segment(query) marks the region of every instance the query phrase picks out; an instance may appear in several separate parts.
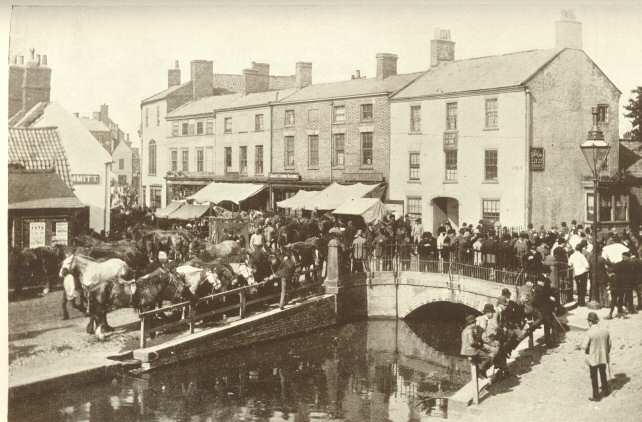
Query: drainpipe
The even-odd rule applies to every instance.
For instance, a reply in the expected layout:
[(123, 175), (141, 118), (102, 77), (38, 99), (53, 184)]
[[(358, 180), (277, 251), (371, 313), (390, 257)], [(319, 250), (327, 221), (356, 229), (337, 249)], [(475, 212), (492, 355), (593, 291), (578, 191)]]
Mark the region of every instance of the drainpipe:
[[(335, 152), (334, 148), (333, 131), (333, 119), (334, 101), (330, 101), (330, 141), (331, 146), (330, 151), (331, 151), (330, 164), (330, 185), (333, 181), (334, 151)], [(345, 167), (345, 137), (344, 139), (344, 169)], [(320, 124), (320, 118), (319, 121)]]
[(110, 183), (109, 176), (109, 170), (112, 162), (106, 162), (105, 165), (105, 177), (104, 175), (105, 181), (104, 180), (105, 188), (105, 194), (104, 203), (105, 205), (103, 219), (103, 229), (106, 235), (108, 231), (107, 222), (108, 218), (108, 214), (111, 209)]
[(269, 170), (267, 173), (267, 179), (269, 192), (268, 194), (269, 206), (269, 210), (274, 211), (276, 207), (274, 207), (274, 196), (272, 183), (270, 179), (270, 175), (273, 170), (273, 155), (272, 151), (273, 147), (273, 104), (269, 102), (269, 117), (270, 121), (269, 150)]
[(531, 190), (532, 186), (532, 175), (529, 164), (530, 149), (532, 145), (532, 100), (530, 91), (527, 87), (525, 90), (525, 159), (524, 196), (524, 225), (531, 223), (531, 210), (532, 194)]

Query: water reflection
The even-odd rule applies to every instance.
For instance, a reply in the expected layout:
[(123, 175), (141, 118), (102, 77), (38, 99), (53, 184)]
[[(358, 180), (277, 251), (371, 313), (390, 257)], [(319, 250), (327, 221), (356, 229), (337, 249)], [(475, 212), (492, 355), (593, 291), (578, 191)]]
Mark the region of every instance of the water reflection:
[(371, 321), (347, 325), (239, 352), (217, 355), (181, 366), (158, 371), (135, 378), (128, 377), (109, 384), (70, 390), (26, 402), (10, 404), (10, 421), (188, 421), (193, 422), (240, 421), (419, 421), (429, 416), (445, 417), (447, 413), (446, 401), (436, 400), (450, 395), (470, 379), (466, 362), (431, 347), (403, 321)]

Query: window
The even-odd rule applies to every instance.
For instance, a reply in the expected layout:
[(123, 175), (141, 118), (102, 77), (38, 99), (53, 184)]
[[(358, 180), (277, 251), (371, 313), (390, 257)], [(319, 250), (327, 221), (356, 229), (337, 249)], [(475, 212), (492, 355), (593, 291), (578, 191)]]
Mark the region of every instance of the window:
[(285, 118), (284, 125), (287, 126), (294, 126), (295, 122), (295, 114), (294, 110), (286, 110), (285, 113)]
[(172, 123), (172, 133), (171, 131), (172, 136), (179, 136), (179, 122), (175, 122), (177, 121), (173, 122)]
[(232, 171), (232, 148), (230, 147), (225, 147), (224, 153), (225, 167), (225, 172), (227, 173)]
[(127, 175), (118, 175), (118, 185), (122, 186), (127, 185)]
[(285, 168), (294, 168), (294, 159), (295, 161), (294, 152), (294, 136), (286, 136), (284, 140), (284, 149), (285, 153), (284, 156), (285, 161), (284, 164)]
[(446, 130), (452, 131), (457, 130), (457, 103), (446, 103)]
[(232, 131), (232, 118), (230, 117), (226, 117), (224, 120), (224, 132), (227, 133), (231, 133)]
[(598, 211), (599, 221), (612, 221), (612, 199), (610, 195), (606, 195), (598, 195), (599, 200), (598, 204), (599, 208)]
[(317, 122), (319, 119), (319, 110), (317, 109), (311, 109), (309, 110), (308, 111), (308, 122)]
[(264, 115), (262, 114), (258, 114), (256, 115), (255, 116), (255, 131), (263, 131), (264, 129)]
[(318, 168), (319, 164), (319, 139), (318, 135), (308, 135), (308, 168)]
[(614, 221), (628, 221), (628, 195), (613, 195), (613, 205)]
[(608, 123), (608, 105), (606, 104), (599, 104), (597, 107), (597, 120), (598, 124), (604, 124)]
[(482, 199), (482, 216), (483, 220), (493, 222), (498, 222), (500, 219), (500, 201), (493, 199)]
[(496, 128), (498, 127), (498, 102), (496, 98), (492, 99), (485, 99), (485, 126), (487, 129)]
[(409, 152), (409, 180), (420, 180), (420, 152)]
[(586, 221), (593, 221), (594, 211), (594, 193), (589, 191), (586, 195)]
[(148, 149), (148, 175), (152, 175), (150, 176), (156, 175), (156, 159), (157, 161), (156, 152), (156, 143), (153, 139), (149, 142)]
[(196, 151), (196, 171), (199, 172), (203, 172), (204, 170), (204, 152), (203, 148), (197, 148)]
[(188, 134), (191, 136), (195, 134), (195, 125), (194, 123), (190, 123), (188, 127)]
[(118, 163), (119, 170), (124, 170), (124, 162), (125, 160), (121, 158)]
[(204, 132), (204, 126), (202, 121), (200, 121), (196, 123), (196, 134), (198, 135), (202, 135)]
[(485, 150), (484, 161), (485, 159), (485, 181), (496, 181), (498, 177), (498, 155), (497, 150)]
[(170, 152), (170, 170), (173, 171), (177, 171), (178, 169), (178, 151), (175, 149), (171, 149)]
[(407, 197), (407, 213), (410, 217), (415, 218), (421, 218), (422, 212), (422, 197)]
[[(625, 222), (629, 220), (629, 216), (628, 212), (629, 208), (629, 198), (628, 194), (612, 194), (604, 192), (598, 193), (598, 220), (604, 222)], [(587, 221), (592, 221), (593, 217), (593, 192), (586, 192), (586, 217)]]
[(157, 209), (161, 207), (161, 202), (162, 188), (159, 186), (150, 186), (150, 207), (153, 209)]
[(263, 174), (263, 145), (259, 145), (255, 146), (255, 175), (259, 175)]
[(362, 121), (369, 121), (373, 119), (373, 104), (361, 104), (360, 109), (360, 116)]
[(240, 146), (239, 149), (239, 173), (245, 175), (247, 175), (247, 146)]
[(334, 106), (333, 113), (333, 122), (336, 123), (341, 123), (345, 122), (346, 118), (346, 113), (345, 106)]
[(410, 132), (415, 132), (413, 133), (421, 132), (421, 106), (417, 105), (410, 107)]
[(145, 110), (145, 127), (149, 127), (149, 108), (146, 107)]
[(446, 150), (445, 153), (445, 180), (450, 181), (457, 181), (457, 150)]
[(333, 166), (338, 167), (343, 167), (345, 164), (345, 134), (334, 134), (333, 137), (334, 150), (333, 161)]
[(187, 136), (189, 132), (189, 123), (187, 122), (183, 122), (181, 125), (181, 135), (183, 136)]
[(160, 108), (157, 104), (156, 109), (156, 125), (157, 127), (160, 126)]
[(360, 134), (361, 140), (361, 166), (373, 166), (373, 132), (363, 132)]
[(210, 119), (209, 119), (207, 120), (206, 121), (206, 134), (213, 134), (214, 128), (214, 121)]

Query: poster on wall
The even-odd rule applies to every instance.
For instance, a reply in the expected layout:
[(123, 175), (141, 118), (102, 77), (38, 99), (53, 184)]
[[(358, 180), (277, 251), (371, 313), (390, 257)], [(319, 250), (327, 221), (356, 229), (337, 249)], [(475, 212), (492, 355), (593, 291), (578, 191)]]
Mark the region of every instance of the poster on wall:
[(545, 167), (545, 161), (544, 148), (538, 147), (531, 147), (529, 157), (530, 171), (544, 171)]
[(55, 239), (56, 243), (62, 245), (68, 245), (68, 223), (66, 222), (57, 222), (56, 224), (56, 228)]
[(385, 208), (387, 212), (388, 213), (392, 213), (395, 217), (395, 219), (398, 219), (404, 216), (404, 206), (403, 201), (396, 201), (394, 202), (390, 201), (384, 203)]
[(45, 240), (46, 222), (31, 222), (29, 225), (29, 248), (34, 248), (42, 246), (46, 244)]

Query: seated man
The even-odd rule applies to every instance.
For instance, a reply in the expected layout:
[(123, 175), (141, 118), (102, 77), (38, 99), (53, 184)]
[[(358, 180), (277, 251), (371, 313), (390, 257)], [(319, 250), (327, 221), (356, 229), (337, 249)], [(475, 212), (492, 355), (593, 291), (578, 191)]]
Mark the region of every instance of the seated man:
[(476, 318), (476, 323), (482, 330), (482, 335), (483, 349), (490, 358), (480, 365), (480, 372), (485, 376), (485, 372), (492, 364), (498, 369), (502, 375), (507, 374), (506, 357), (506, 353), (500, 353), (502, 333), (498, 323), (497, 315), (492, 304), (488, 303), (484, 306), (483, 314)]

